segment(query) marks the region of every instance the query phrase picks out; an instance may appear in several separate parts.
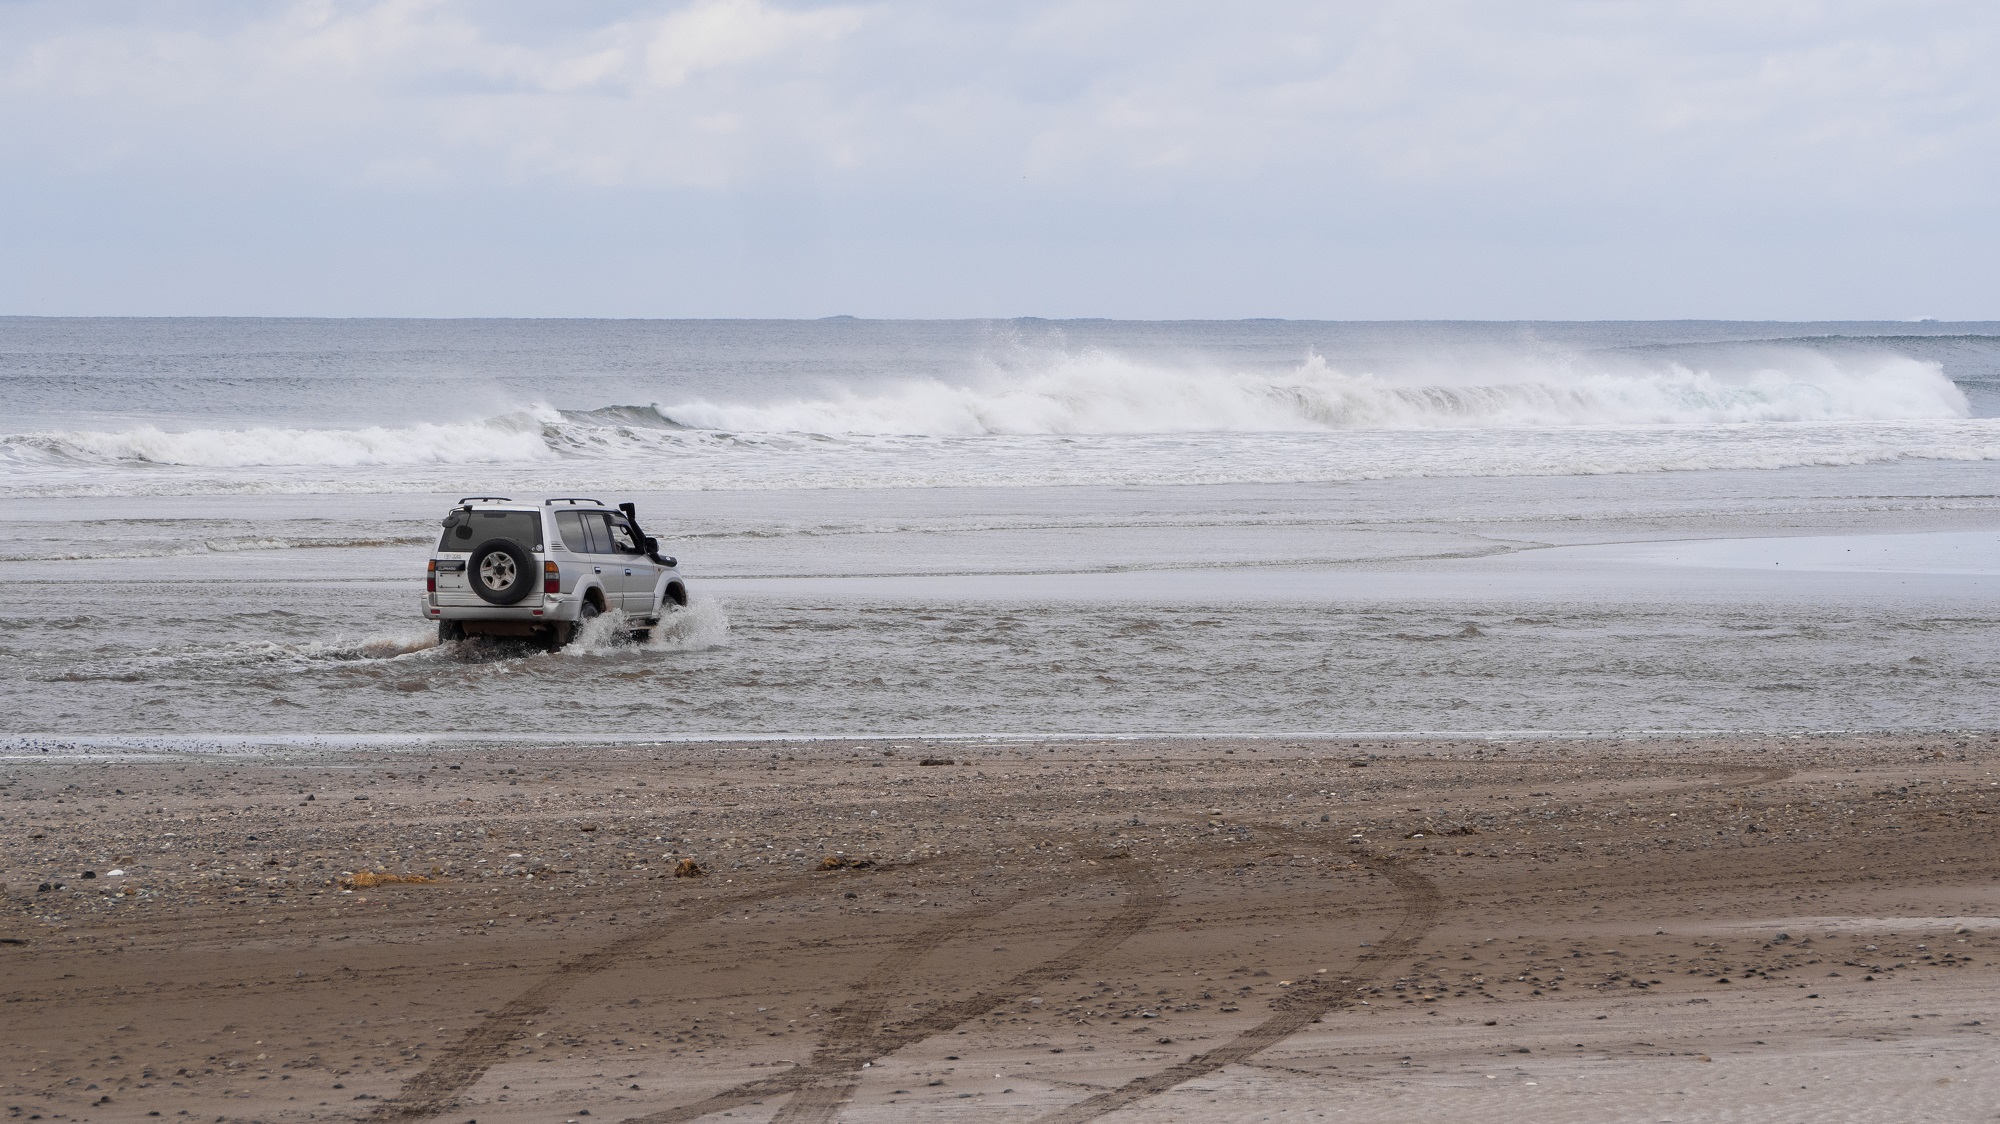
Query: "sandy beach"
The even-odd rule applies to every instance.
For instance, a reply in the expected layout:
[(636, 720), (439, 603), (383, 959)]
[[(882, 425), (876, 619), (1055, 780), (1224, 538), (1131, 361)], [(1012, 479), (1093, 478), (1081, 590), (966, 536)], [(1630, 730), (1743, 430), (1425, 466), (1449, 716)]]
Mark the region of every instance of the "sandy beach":
[(2000, 978), (2000, 738), (1934, 735), (1701, 739), (1372, 741), (1228, 740), (685, 743), (535, 751), (322, 750), (251, 758), (62, 756), (13, 763), (5, 783), (0, 1070), (8, 1119), (581, 1121), (1224, 1120), (1973, 1120), (1994, 1118)]
[(5, 2), (0, 22), (0, 1124), (2000, 1124), (2000, 148), (2000, 4), (1788, 4), (926, 4), (900, 0)]

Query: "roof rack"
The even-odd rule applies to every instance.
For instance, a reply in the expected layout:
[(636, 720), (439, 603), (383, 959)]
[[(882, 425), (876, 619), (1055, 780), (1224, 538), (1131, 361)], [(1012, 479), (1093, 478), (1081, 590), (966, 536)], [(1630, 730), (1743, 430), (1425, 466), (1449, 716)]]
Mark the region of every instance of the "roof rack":
[(586, 497), (556, 497), (545, 500), (545, 506), (561, 503), (567, 503), (573, 506), (580, 503), (604, 506), (602, 501)]
[(469, 497), (464, 497), (457, 501), (460, 505), (476, 502), (511, 502), (511, 497), (485, 496), (473, 496)]

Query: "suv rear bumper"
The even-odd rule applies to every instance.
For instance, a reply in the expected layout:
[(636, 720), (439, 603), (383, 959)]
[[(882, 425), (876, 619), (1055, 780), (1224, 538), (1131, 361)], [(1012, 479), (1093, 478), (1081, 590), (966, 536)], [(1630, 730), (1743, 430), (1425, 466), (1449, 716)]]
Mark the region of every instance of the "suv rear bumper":
[(552, 622), (576, 622), (579, 616), (582, 599), (572, 596), (551, 597), (546, 595), (532, 596), (512, 606), (465, 606), (439, 605), (434, 594), (421, 594), (420, 607), (425, 618), (436, 621), (508, 621), (534, 624)]

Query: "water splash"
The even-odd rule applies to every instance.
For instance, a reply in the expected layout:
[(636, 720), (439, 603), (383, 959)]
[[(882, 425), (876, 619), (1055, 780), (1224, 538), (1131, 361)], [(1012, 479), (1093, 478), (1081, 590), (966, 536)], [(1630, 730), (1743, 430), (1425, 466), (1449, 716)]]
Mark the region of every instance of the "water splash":
[(725, 606), (721, 601), (710, 598), (700, 598), (665, 618), (646, 643), (647, 650), (663, 652), (697, 652), (726, 646), (730, 641), (730, 620)]
[(666, 616), (659, 625), (650, 629), (644, 641), (633, 638), (634, 620), (621, 610), (612, 610), (582, 624), (562, 651), (565, 656), (587, 657), (629, 652), (665, 653), (702, 651), (726, 645), (729, 640), (729, 619), (723, 604), (713, 599), (700, 599)]

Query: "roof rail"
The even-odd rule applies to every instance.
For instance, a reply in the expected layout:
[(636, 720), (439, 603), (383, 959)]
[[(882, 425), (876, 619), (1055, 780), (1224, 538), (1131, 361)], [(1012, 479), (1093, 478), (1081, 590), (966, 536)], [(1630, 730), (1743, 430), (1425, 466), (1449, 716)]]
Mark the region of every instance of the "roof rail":
[(567, 503), (573, 506), (580, 503), (592, 504), (600, 507), (605, 506), (601, 500), (585, 497), (556, 497), (545, 500), (545, 506), (561, 503)]
[(468, 504), (474, 502), (512, 502), (510, 497), (486, 496), (473, 496), (460, 498), (457, 502), (460, 504)]

